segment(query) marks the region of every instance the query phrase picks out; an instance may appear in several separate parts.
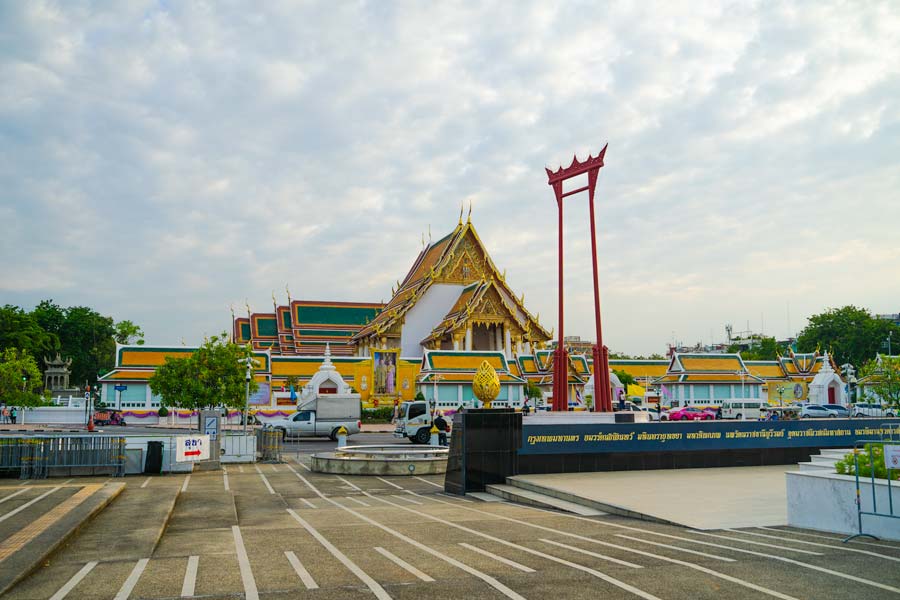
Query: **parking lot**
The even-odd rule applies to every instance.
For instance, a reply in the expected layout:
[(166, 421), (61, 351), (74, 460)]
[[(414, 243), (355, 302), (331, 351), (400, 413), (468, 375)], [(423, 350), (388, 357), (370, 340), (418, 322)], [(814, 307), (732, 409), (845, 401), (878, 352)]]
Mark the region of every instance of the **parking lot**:
[[(285, 465), (231, 465), (224, 471), (125, 479), (127, 489), (42, 567), (8, 593), (9, 599), (116, 598), (397, 598), (698, 598), (886, 598), (900, 595), (900, 544), (869, 541), (841, 544), (837, 535), (772, 528), (704, 532), (610, 516), (586, 518), (499, 502), (484, 502), (442, 494), (441, 477), (340, 477), (309, 472), (306, 454), (292, 454)], [(0, 539), (8, 538), (87, 484), (104, 482), (98, 477), (71, 480), (35, 482), (24, 486), (13, 480), (0, 481)]]

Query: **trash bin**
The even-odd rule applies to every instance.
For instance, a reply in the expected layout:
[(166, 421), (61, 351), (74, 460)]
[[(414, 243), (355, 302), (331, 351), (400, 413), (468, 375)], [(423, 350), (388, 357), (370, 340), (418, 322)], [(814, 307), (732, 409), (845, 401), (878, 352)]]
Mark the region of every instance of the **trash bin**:
[(145, 461), (144, 470), (144, 474), (161, 474), (163, 458), (163, 442), (159, 441), (149, 441), (148, 443), (147, 456)]

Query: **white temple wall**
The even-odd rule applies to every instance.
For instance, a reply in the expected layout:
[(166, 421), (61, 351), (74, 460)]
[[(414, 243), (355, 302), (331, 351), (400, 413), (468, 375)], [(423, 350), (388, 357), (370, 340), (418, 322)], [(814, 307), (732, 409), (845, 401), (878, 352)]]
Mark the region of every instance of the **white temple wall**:
[(428, 336), (436, 325), (441, 322), (452, 307), (465, 287), (461, 285), (443, 284), (433, 284), (405, 315), (405, 321), (401, 335), (401, 356), (408, 357), (421, 357), (424, 353), (420, 341)]

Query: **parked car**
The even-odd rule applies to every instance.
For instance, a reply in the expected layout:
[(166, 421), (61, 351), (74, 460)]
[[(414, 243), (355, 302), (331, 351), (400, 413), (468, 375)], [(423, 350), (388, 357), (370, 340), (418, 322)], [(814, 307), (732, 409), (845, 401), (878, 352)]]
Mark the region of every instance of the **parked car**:
[(126, 426), (126, 422), (121, 411), (117, 409), (102, 409), (93, 413), (93, 421), (95, 425), (102, 426), (115, 425), (122, 426)]
[[(659, 411), (654, 407), (646, 407), (638, 405), (630, 401), (626, 401), (625, 404), (624, 412), (638, 412), (647, 413), (651, 421), (656, 421), (660, 419)], [(619, 412), (618, 403), (614, 403), (614, 411)]]
[(827, 404), (823, 406), (835, 417), (842, 418), (850, 418), (850, 412), (845, 406), (837, 404)]
[(893, 417), (897, 416), (897, 410), (891, 407), (882, 405), (875, 403), (854, 403), (851, 408), (851, 417)]
[(715, 413), (712, 411), (691, 406), (676, 408), (668, 410), (661, 416), (661, 420), (666, 421), (697, 420), (715, 420)]
[(802, 418), (821, 418), (836, 417), (836, 414), (825, 408), (825, 406), (816, 404), (806, 404), (801, 407), (800, 416)]
[(768, 402), (754, 401), (724, 401), (721, 406), (722, 416), (723, 419), (734, 419), (743, 420), (741, 419), (755, 420), (759, 419), (769, 407)]

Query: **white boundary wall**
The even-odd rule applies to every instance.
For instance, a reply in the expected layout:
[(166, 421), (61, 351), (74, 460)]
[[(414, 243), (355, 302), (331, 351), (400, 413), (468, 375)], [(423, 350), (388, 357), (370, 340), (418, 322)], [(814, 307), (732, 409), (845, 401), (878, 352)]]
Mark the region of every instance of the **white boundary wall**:
[[(789, 526), (846, 534), (858, 533), (858, 522), (855, 501), (855, 477), (833, 473), (819, 473), (808, 471), (786, 472), (788, 522)], [(900, 518), (891, 518), (867, 515), (862, 515), (863, 532), (875, 535), (882, 539), (900, 541)], [(889, 510), (887, 480), (876, 478), (874, 486), (877, 512), (887, 514)], [(862, 507), (864, 511), (872, 511), (872, 487), (871, 479), (860, 478), (860, 485)], [(894, 514), (900, 517), (900, 482), (891, 484)]]

